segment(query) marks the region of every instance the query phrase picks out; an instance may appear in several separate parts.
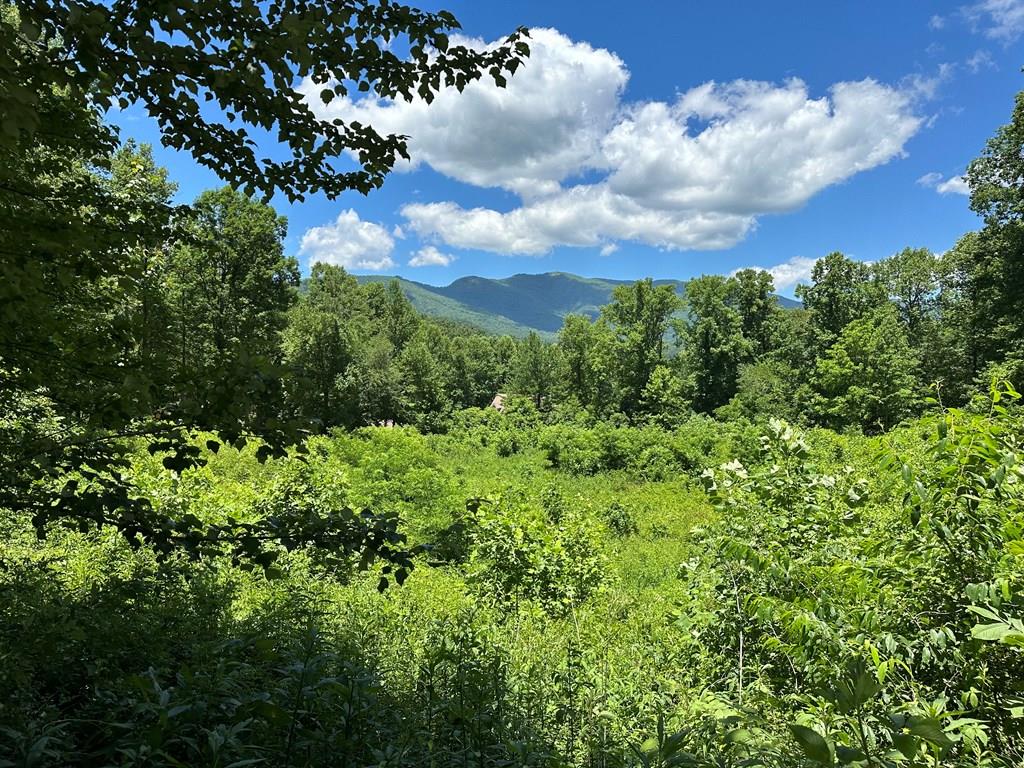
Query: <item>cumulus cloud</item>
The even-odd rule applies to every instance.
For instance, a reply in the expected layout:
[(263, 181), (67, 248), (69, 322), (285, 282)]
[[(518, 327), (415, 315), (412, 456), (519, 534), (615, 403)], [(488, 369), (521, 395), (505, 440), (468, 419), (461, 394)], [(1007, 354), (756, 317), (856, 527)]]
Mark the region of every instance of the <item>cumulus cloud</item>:
[(354, 210), (350, 209), (339, 214), (333, 223), (308, 229), (301, 239), (299, 252), (308, 258), (310, 265), (318, 262), (341, 266), (347, 269), (359, 269), (377, 271), (396, 266), (391, 257), (395, 241), (385, 228), (378, 224), (362, 220)]
[(614, 194), (604, 184), (576, 186), (554, 196), (505, 212), (483, 208), (465, 209), (451, 202), (407, 205), (401, 210), (411, 228), (423, 237), (437, 236), (449, 246), (520, 255), (543, 255), (558, 245), (598, 247), (610, 240), (636, 241), (659, 247), (682, 250), (727, 248), (739, 242), (754, 226), (754, 217), (712, 212), (693, 211), (681, 216), (675, 211), (650, 209), (623, 195)]
[(793, 257), (788, 261), (767, 269), (772, 274), (776, 289), (784, 290), (806, 282), (810, 281), (813, 268), (817, 260), (813, 258), (803, 257)]
[(606, 243), (600, 250), (600, 255), (604, 257), (610, 256), (619, 250), (619, 245), (615, 243)]
[[(799, 284), (810, 282), (812, 271), (817, 259), (799, 256), (795, 256), (783, 263), (770, 267), (753, 267), (753, 269), (759, 269), (769, 272), (772, 276), (776, 290), (786, 290)], [(741, 270), (734, 270), (733, 275)]]
[(427, 246), (417, 251), (409, 261), (407, 266), (414, 267), (437, 266), (448, 266), (455, 260), (454, 256), (440, 252), (435, 246)]
[(967, 196), (970, 195), (970, 188), (965, 178), (961, 177), (952, 177), (936, 185), (935, 190), (941, 194), (955, 194)]
[[(449, 177), (478, 186), (507, 188), (523, 195), (556, 192), (560, 181), (591, 166), (599, 157), (598, 146), (616, 116), (622, 91), (629, 77), (625, 65), (614, 53), (573, 41), (554, 29), (531, 29), (531, 55), (503, 89), (486, 79), (469, 84), (461, 94), (454, 88), (443, 89), (431, 104), (417, 98), (413, 101), (339, 98), (324, 106), (317, 95), (322, 87), (308, 81), (300, 88), (314, 112), (326, 119), (356, 120), (373, 125), (378, 132), (408, 135), (412, 167), (424, 162)], [(481, 49), (495, 46), (482, 41), (457, 37), (453, 41)]]
[(760, 82), (707, 83), (680, 94), (674, 103), (650, 102), (626, 107), (600, 143), (600, 161), (592, 163), (607, 170), (598, 182), (569, 186), (547, 195), (526, 199), (521, 207), (505, 212), (483, 208), (466, 209), (449, 202), (407, 205), (402, 211), (410, 227), (422, 236), (436, 236), (448, 245), (511, 254), (544, 254), (557, 245), (598, 246), (610, 241), (629, 240), (670, 249), (721, 249), (738, 243), (755, 227), (758, 215), (795, 210), (822, 189), (902, 155), (905, 142), (920, 128), (921, 120), (913, 114), (911, 95), (871, 80), (835, 84), (827, 97), (812, 98), (804, 82), (792, 80), (780, 85)]
[[(433, 103), (339, 98), (324, 106), (311, 83), (303, 84), (311, 105), (322, 117), (366, 121), (382, 132), (408, 134), (412, 168), (424, 163), (449, 177), (475, 185), (512, 190), (522, 202), (509, 210), (464, 207), (448, 201), (418, 202), (404, 206), (402, 229), (439, 244), (509, 254), (543, 255), (558, 245), (606, 248), (623, 240), (674, 250), (728, 248), (749, 235), (761, 215), (793, 211), (823, 189), (903, 155), (906, 142), (923, 126), (914, 105), (933, 91), (949, 71), (892, 86), (870, 80), (836, 83), (824, 94), (812, 94), (801, 79), (772, 83), (745, 80), (697, 85), (669, 101), (623, 102), (622, 95), (630, 73), (614, 53), (572, 40), (553, 29), (532, 30), (531, 56), (503, 90), (486, 81), (474, 82), (462, 93), (444, 89)], [(482, 47), (482, 41), (459, 40)]]
[(1007, 44), (1014, 42), (1024, 34), (1024, 0), (982, 0), (963, 9), (970, 23), (981, 28), (986, 36), (1000, 41)]
[(942, 195), (955, 194), (966, 196), (970, 194), (969, 186), (965, 178), (961, 176), (955, 176), (945, 179), (941, 173), (931, 172), (920, 177), (917, 181), (918, 185), (933, 189)]
[[(918, 129), (921, 121), (911, 114), (908, 96), (871, 80), (837, 84), (831, 88), (831, 98), (811, 98), (803, 81), (792, 80), (780, 86), (744, 80), (726, 84), (708, 83), (683, 93), (673, 105), (657, 102), (637, 106), (610, 132), (604, 143), (604, 152), (614, 170), (609, 179), (609, 188), (655, 209), (711, 211), (749, 216), (762, 213), (793, 210), (823, 188), (901, 155), (905, 143)], [(693, 120), (711, 122), (704, 130), (690, 131)]]
[(945, 18), (940, 15), (932, 15), (929, 20), (928, 25), (930, 29), (935, 30), (940, 30), (944, 28), (945, 24)]

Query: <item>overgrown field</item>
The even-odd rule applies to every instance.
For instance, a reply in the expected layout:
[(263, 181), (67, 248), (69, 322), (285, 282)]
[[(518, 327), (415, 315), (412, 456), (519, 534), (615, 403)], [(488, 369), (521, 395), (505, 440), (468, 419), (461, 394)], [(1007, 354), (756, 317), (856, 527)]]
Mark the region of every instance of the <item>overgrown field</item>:
[(144, 450), (133, 458), (131, 483), (160, 513), (212, 523), (307, 515), (324, 508), (369, 508), (397, 515), (417, 555), (408, 575), (367, 570), (338, 553), (284, 551), (272, 562), (191, 561), (178, 551), (162, 561), (148, 548), (132, 549), (118, 532), (57, 530), (38, 542), (24, 521), (11, 520), (3, 538), (0, 580), (0, 765), (738, 765), (742, 764), (1011, 765), (1021, 760), (1021, 550), (1020, 417), (1004, 393), (998, 403), (930, 417), (881, 437), (844, 437), (823, 429), (800, 433), (778, 421), (759, 427), (695, 417), (675, 431), (577, 423), (545, 424), (527, 402), (514, 402), (506, 413), (466, 410), (448, 435), (423, 436), (408, 428), (370, 428), (313, 440), (307, 456), (256, 461), (256, 446), (206, 453), (207, 464), (172, 477)]

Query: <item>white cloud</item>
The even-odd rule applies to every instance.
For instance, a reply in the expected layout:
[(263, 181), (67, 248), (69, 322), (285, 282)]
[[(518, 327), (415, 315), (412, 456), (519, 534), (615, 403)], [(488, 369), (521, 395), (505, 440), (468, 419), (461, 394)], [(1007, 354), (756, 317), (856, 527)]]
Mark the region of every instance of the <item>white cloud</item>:
[(986, 50), (978, 50), (972, 56), (967, 59), (965, 63), (971, 73), (976, 74), (984, 69), (995, 69), (996, 65), (991, 56)]
[(973, 25), (982, 27), (985, 35), (989, 37), (1009, 44), (1017, 40), (1024, 32), (1024, 0), (982, 0), (963, 9), (966, 16)]
[(784, 290), (809, 281), (811, 277), (812, 271), (817, 259), (797, 256), (792, 258), (788, 261), (767, 269), (772, 274), (776, 289)]
[[(770, 267), (751, 267), (755, 269), (761, 269), (768, 272), (772, 275), (776, 290), (783, 291), (810, 280), (813, 268), (818, 259), (796, 256), (783, 263)], [(741, 270), (733, 270), (733, 276)]]
[(619, 245), (615, 243), (608, 243), (601, 247), (599, 254), (603, 257), (609, 256), (613, 254), (619, 250)]
[(945, 62), (939, 64), (934, 74), (928, 75), (917, 73), (905, 77), (901, 82), (901, 91), (916, 100), (927, 101), (934, 99), (940, 87), (951, 79), (956, 69), (956, 64)]
[[(654, 102), (635, 107), (609, 134), (604, 143), (605, 154), (614, 170), (609, 179), (610, 189), (659, 210), (716, 212), (748, 216), (797, 208), (820, 190), (900, 155), (907, 140), (917, 131), (921, 121), (911, 114), (908, 96), (871, 80), (835, 84), (829, 98), (812, 98), (803, 82), (793, 79), (780, 86), (762, 82), (738, 81), (727, 84), (708, 83), (681, 94), (674, 105)], [(711, 121), (702, 131), (690, 132), (691, 121)]]
[(405, 239), (405, 233), (401, 226), (396, 224), (392, 230), (392, 236), (397, 239)]
[(970, 195), (970, 189), (966, 180), (962, 177), (952, 177), (938, 184), (934, 189), (941, 194), (955, 194), (967, 196)]
[(506, 213), (484, 208), (464, 209), (451, 202), (407, 205), (401, 210), (411, 228), (423, 237), (436, 236), (451, 246), (505, 254), (542, 255), (559, 245), (598, 247), (610, 240), (629, 240), (665, 248), (682, 250), (727, 248), (739, 242), (754, 226), (754, 217), (712, 212), (693, 211), (682, 215), (677, 211), (649, 209), (626, 196), (612, 193), (605, 184), (572, 187), (555, 196), (532, 202)]
[(396, 266), (391, 257), (395, 241), (385, 228), (375, 223), (361, 220), (354, 210), (349, 209), (339, 214), (333, 223), (308, 229), (301, 239), (299, 252), (307, 257), (310, 264), (319, 262), (341, 266), (347, 269), (360, 269), (378, 271)]
[[(530, 38), (531, 55), (502, 89), (486, 79), (469, 84), (461, 95), (454, 87), (440, 91), (433, 103), (340, 98), (324, 106), (318, 96), (321, 87), (307, 81), (300, 88), (317, 114), (326, 119), (358, 120), (373, 125), (378, 132), (408, 135), (412, 167), (424, 162), (449, 177), (478, 186), (507, 188), (523, 195), (556, 192), (561, 180), (591, 166), (599, 157), (599, 143), (613, 121), (629, 74), (617, 55), (571, 39), (552, 29), (533, 29)], [(457, 37), (452, 41), (482, 48), (497, 45)]]
[(435, 246), (427, 246), (417, 251), (409, 261), (407, 266), (414, 267), (437, 266), (449, 266), (455, 260), (454, 256), (440, 252)]
[(407, 205), (402, 211), (410, 227), (422, 236), (437, 236), (448, 245), (511, 254), (544, 254), (557, 245), (598, 246), (610, 241), (629, 240), (670, 249), (721, 249), (738, 243), (755, 227), (758, 215), (796, 209), (824, 188), (902, 155), (904, 144), (922, 125), (912, 110), (912, 97), (903, 91), (868, 80), (834, 85), (829, 97), (813, 98), (799, 79), (779, 85), (744, 80), (726, 84), (707, 83), (681, 94), (674, 103), (648, 102), (627, 108), (601, 142), (601, 163), (608, 171), (602, 180), (561, 189), (549, 195), (526, 199), (523, 206), (506, 212), (482, 208), (466, 209), (449, 202)]
[(950, 194), (969, 195), (970, 191), (969, 186), (965, 178), (961, 176), (955, 176), (945, 179), (941, 173), (931, 172), (920, 177), (917, 181), (918, 185), (933, 189), (939, 193), (945, 195)]
[(401, 164), (407, 169), (423, 163), (450, 177), (476, 186), (499, 187), (515, 192), (522, 202), (508, 210), (465, 208), (448, 201), (410, 203), (404, 207), (402, 229), (439, 244), (510, 254), (543, 254), (560, 245), (605, 248), (623, 240), (674, 250), (728, 248), (755, 229), (759, 215), (796, 210), (821, 190), (903, 155), (905, 144), (924, 124), (914, 111), (918, 99), (927, 98), (950, 71), (945, 65), (931, 79), (921, 76), (893, 87), (869, 80), (835, 83), (826, 94), (813, 95), (801, 80), (772, 83), (743, 80), (697, 85), (670, 101), (622, 102), (629, 72), (615, 53), (574, 41), (553, 29), (532, 30), (531, 56), (503, 90), (486, 80), (470, 84), (462, 94), (445, 88), (433, 103), (339, 98), (324, 106), (317, 95), (319, 87), (307, 81), (302, 89), (321, 118), (367, 121), (381, 132), (407, 134), (412, 162)]
[(928, 24), (929, 28), (933, 30), (941, 30), (945, 25), (945, 18), (939, 15), (934, 15), (930, 17)]

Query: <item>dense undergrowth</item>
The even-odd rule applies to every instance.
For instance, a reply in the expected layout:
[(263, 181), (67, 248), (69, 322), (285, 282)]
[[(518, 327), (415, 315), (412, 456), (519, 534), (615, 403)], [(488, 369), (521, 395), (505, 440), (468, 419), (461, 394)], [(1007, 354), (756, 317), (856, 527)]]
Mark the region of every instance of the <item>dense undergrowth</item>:
[(379, 570), (359, 571), (351, 558), (284, 552), (267, 568), (221, 560), (158, 559), (147, 547), (132, 549), (117, 532), (58, 530), (38, 542), (25, 520), (7, 521), (0, 560), (0, 766), (463, 765), (1014, 765), (1022, 755), (1021, 532), (1020, 418), (1011, 392), (996, 392), (997, 402), (930, 416), (877, 438), (842, 436), (822, 429), (802, 433), (780, 421), (757, 427), (695, 419), (675, 430), (544, 423), (528, 404), (513, 403), (507, 412), (466, 411), (448, 435), (423, 436), (410, 429), (373, 428), (314, 439), (306, 456), (257, 461), (255, 447), (207, 454), (208, 463), (173, 477), (144, 450), (133, 459), (131, 482), (157, 509), (210, 521), (266, 518), (284, 505), (371, 507), (397, 515), (420, 554), (403, 584), (378, 591)]

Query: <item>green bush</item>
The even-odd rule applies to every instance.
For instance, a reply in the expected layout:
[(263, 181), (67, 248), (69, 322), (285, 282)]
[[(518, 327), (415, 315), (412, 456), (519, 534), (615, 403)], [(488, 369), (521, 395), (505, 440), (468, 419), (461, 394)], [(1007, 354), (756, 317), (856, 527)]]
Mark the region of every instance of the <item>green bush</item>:
[(609, 529), (615, 536), (624, 537), (637, 534), (640, 530), (634, 512), (626, 506), (618, 502), (614, 502), (603, 509), (602, 517)]
[(569, 510), (557, 525), (548, 522), (543, 512), (514, 497), (509, 497), (496, 502), (479, 501), (471, 503), (473, 548), (470, 564), (473, 579), (482, 586), (487, 595), (501, 605), (516, 608), (523, 601), (532, 599), (554, 615), (559, 615), (586, 601), (606, 580), (606, 557), (602, 551), (597, 527), (588, 517), (576, 510)]

